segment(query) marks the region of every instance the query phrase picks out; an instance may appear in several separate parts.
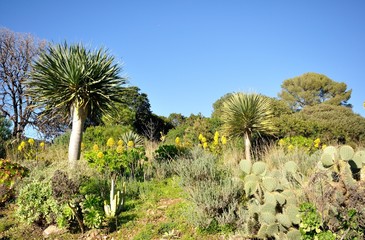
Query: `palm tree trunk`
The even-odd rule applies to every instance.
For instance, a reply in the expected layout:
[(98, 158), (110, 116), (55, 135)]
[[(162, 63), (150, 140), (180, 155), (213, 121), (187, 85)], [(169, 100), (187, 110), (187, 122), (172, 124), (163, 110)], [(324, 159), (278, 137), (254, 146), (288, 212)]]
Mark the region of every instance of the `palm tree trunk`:
[(251, 156), (250, 154), (251, 148), (250, 135), (247, 131), (244, 135), (245, 149), (245, 154), (246, 160), (252, 161), (251, 160)]
[(86, 119), (86, 109), (87, 108), (78, 106), (75, 104), (72, 108), (72, 114), (73, 118), (72, 123), (72, 129), (70, 138), (69, 147), (68, 157), (71, 168), (76, 162), (76, 161), (80, 159), (81, 147), (83, 129), (84, 123)]

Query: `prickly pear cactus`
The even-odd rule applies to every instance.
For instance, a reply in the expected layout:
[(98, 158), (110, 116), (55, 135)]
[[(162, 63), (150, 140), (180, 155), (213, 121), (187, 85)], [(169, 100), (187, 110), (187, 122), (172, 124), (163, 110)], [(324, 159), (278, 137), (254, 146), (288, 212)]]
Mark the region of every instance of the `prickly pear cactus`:
[(290, 161), (284, 164), (284, 168), (280, 170), (276, 169), (270, 170), (265, 162), (260, 161), (253, 163), (247, 160), (240, 161), (240, 167), (244, 174), (244, 190), (248, 199), (247, 204), (248, 212), (250, 216), (250, 221), (257, 223), (260, 227), (257, 233), (257, 237), (262, 238), (289, 239), (293, 239), (298, 236), (299, 216), (299, 211), (295, 189), (291, 183), (301, 181), (301, 176), (298, 171), (298, 167), (295, 162)]
[(364, 171), (365, 159), (365, 151), (361, 150), (355, 152), (351, 146), (347, 145), (344, 145), (338, 148), (333, 146), (329, 146), (324, 149), (321, 157), (320, 164), (324, 169), (328, 169), (333, 172), (337, 174), (341, 174), (345, 176), (345, 179), (350, 182), (352, 178), (357, 181), (361, 179), (360, 175), (360, 171)]

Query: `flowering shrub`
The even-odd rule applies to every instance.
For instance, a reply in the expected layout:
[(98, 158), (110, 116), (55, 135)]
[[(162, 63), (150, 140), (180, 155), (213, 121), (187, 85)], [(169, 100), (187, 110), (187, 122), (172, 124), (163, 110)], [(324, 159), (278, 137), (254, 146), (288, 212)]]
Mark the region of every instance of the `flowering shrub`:
[(22, 141), (18, 146), (18, 156), (23, 160), (36, 160), (36, 161), (40, 160), (39, 157), (39, 153), (43, 152), (45, 148), (45, 144), (44, 142), (36, 143), (34, 139), (32, 138), (31, 138), (27, 140), (29, 141)]
[(29, 171), (28, 169), (16, 163), (11, 162), (8, 160), (0, 159), (0, 203), (4, 203), (5, 202), (10, 198), (12, 197), (13, 193), (13, 188), (16, 182), (17, 181), (27, 175)]
[(293, 150), (296, 147), (302, 148), (306, 149), (307, 152), (312, 153), (313, 153), (318, 150), (326, 147), (326, 145), (322, 143), (320, 139), (318, 138), (314, 140), (310, 138), (308, 138), (301, 136), (295, 136), (293, 137), (289, 137), (283, 138), (278, 141), (278, 145), (289, 151)]
[(131, 139), (127, 138), (121, 139), (116, 142), (113, 138), (109, 138), (104, 146), (100, 146), (95, 143), (91, 151), (85, 152), (85, 157), (91, 166), (97, 169), (98, 171), (110, 173), (112, 176), (119, 175), (135, 178), (143, 177), (143, 173), (147, 158), (145, 154), (145, 149), (137, 138), (137, 143)]
[(198, 138), (199, 140), (199, 146), (200, 146), (205, 150), (207, 150), (211, 152), (216, 155), (221, 155), (223, 151), (224, 145), (228, 144), (227, 143), (227, 138), (224, 136), (220, 136), (219, 132), (217, 130), (214, 135), (213, 141), (210, 144), (207, 140), (201, 133)]

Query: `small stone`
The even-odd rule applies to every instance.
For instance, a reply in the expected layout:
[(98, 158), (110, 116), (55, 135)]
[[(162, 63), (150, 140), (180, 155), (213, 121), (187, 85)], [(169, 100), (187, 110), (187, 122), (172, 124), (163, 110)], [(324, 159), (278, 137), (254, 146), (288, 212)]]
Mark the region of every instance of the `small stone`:
[(67, 231), (64, 229), (58, 228), (58, 227), (54, 225), (51, 225), (47, 227), (43, 232), (43, 236), (46, 238), (50, 236), (51, 235), (57, 235), (62, 234)]

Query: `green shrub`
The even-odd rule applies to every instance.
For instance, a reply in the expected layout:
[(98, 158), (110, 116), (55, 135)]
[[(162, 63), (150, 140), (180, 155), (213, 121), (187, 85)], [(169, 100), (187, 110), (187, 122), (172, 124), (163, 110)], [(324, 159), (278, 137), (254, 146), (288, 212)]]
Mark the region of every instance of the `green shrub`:
[(0, 204), (3, 204), (10, 199), (13, 195), (14, 186), (18, 180), (22, 179), (24, 177), (28, 174), (29, 170), (26, 168), (16, 163), (14, 163), (8, 160), (0, 159)]
[(230, 225), (234, 229), (239, 221), (237, 212), (240, 208), (239, 203), (243, 193), (242, 188), (239, 183), (233, 180), (231, 173), (218, 164), (218, 160), (217, 157), (200, 149), (194, 149), (190, 158), (177, 161), (176, 167), (178, 175), (181, 177), (181, 183), (188, 195), (191, 201), (193, 206), (189, 215), (191, 216), (189, 220), (196, 226), (202, 229), (209, 229), (216, 221), (219, 226)]
[(99, 196), (93, 195), (86, 195), (84, 200), (81, 204), (84, 224), (89, 228), (100, 228), (104, 219), (103, 201)]
[(143, 139), (136, 134), (131, 132), (120, 135), (121, 139), (116, 142), (114, 138), (110, 138), (101, 145), (94, 144), (92, 150), (85, 152), (85, 158), (91, 167), (96, 169), (102, 173), (108, 174), (110, 178), (117, 175), (139, 179), (144, 179), (144, 171), (147, 166), (147, 159), (145, 150), (143, 146)]
[(34, 181), (29, 184), (24, 186), (20, 191), (16, 202), (18, 207), (16, 213), (20, 220), (29, 224), (32, 223), (36, 223), (39, 225), (43, 226), (47, 223), (48, 224), (54, 223), (61, 212), (60, 206), (52, 196), (52, 191), (51, 184), (47, 182)]
[(317, 211), (316, 207), (311, 203), (304, 203), (300, 205), (300, 214), (301, 218), (300, 225), (300, 229), (301, 236), (303, 240), (322, 239), (335, 240), (337, 236), (328, 230), (325, 230), (322, 222), (322, 218), (321, 216)]
[(156, 160), (158, 162), (166, 162), (170, 161), (175, 160), (179, 157), (183, 156), (187, 153), (187, 149), (183, 147), (181, 147), (174, 145), (161, 145), (155, 150), (154, 155), (154, 160)]

